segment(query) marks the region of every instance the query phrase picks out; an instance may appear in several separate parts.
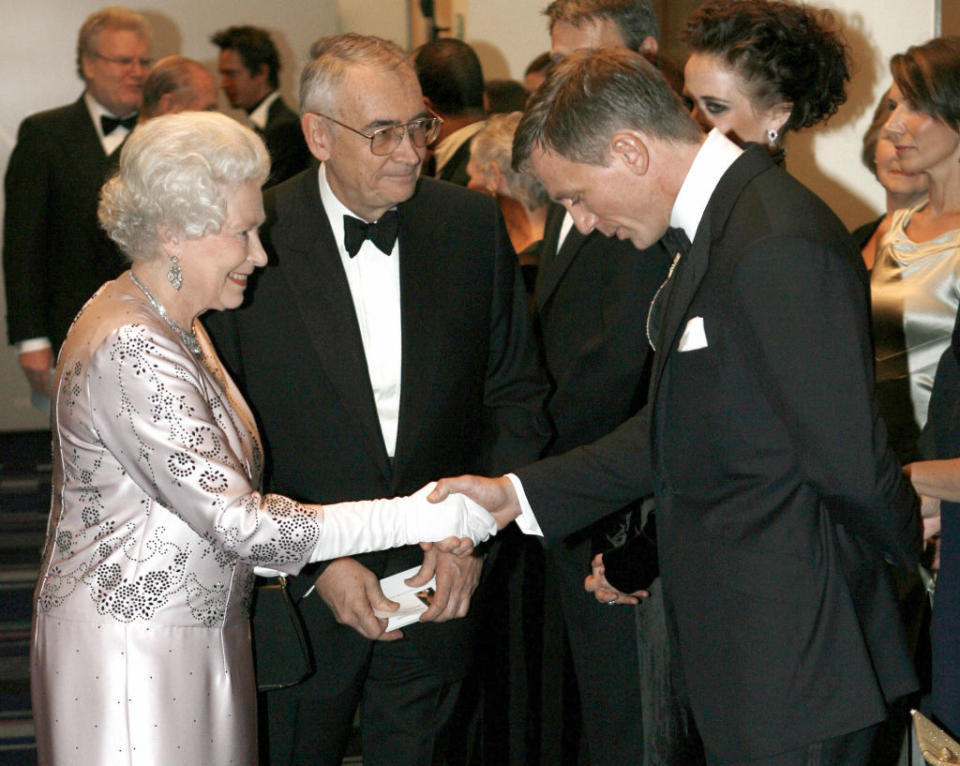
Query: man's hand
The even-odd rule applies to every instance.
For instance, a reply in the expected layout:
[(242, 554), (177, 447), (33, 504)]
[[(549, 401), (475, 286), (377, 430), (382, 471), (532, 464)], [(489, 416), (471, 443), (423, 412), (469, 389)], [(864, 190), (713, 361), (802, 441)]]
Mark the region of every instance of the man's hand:
[(517, 496), (512, 483), (505, 475), (494, 479), (471, 475), (460, 476), (441, 479), (428, 498), (432, 502), (438, 502), (455, 492), (461, 492), (483, 507), (494, 516), (499, 531), (520, 515), (521, 510)]
[(351, 627), (364, 637), (372, 640), (391, 641), (401, 638), (404, 634), (399, 630), (385, 632), (387, 620), (375, 617), (374, 608), (389, 611), (397, 610), (398, 604), (384, 596), (376, 575), (353, 558), (345, 557), (331, 562), (316, 580), (315, 587), (320, 596), (331, 609), (337, 622)]
[(52, 348), (46, 348), (19, 354), (18, 359), (21, 367), (32, 390), (49, 398), (52, 393), (52, 383), (53, 353)]
[(482, 556), (474, 555), (463, 557), (441, 552), (434, 548), (425, 552), (423, 565), (418, 573), (404, 582), (411, 587), (417, 587), (426, 584), (432, 576), (436, 575), (436, 592), (427, 611), (420, 616), (420, 622), (442, 622), (466, 616), (468, 612), (472, 595), (478, 584), (483, 562)]
[(641, 598), (649, 597), (649, 591), (640, 590), (630, 594), (623, 593), (614, 588), (606, 581), (602, 554), (598, 552), (591, 562), (592, 573), (585, 578), (584, 586), (587, 592), (592, 593), (599, 602), (607, 604), (637, 604)]

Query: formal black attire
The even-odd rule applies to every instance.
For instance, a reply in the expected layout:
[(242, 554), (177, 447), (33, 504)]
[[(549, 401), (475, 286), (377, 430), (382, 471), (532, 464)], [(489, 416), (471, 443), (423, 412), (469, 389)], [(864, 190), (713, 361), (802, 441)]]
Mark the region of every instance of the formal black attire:
[[(398, 205), (402, 343), (401, 399), (395, 455), (387, 457), (355, 311), (340, 255), (321, 202), (316, 171), (307, 171), (265, 193), (267, 220), (261, 231), (271, 264), (258, 276), (248, 306), (210, 319), (216, 341), (258, 417), (268, 456), (268, 486), (299, 498), (335, 502), (339, 499), (398, 495), (438, 477), (468, 472), (493, 473), (528, 462), (540, 454), (549, 432), (541, 410), (546, 388), (540, 372), (517, 262), (496, 203), (483, 195), (430, 179), (422, 179), (413, 198)], [(358, 699), (384, 658), (454, 683), (468, 673), (477, 627), (475, 618), (411, 625), (400, 642), (371, 642), (338, 622), (324, 602), (314, 594), (299, 602), (317, 663), (317, 674), (300, 686), (267, 695), (273, 763), (340, 763)], [(384, 690), (362, 711), (365, 763), (425, 763), (423, 752), (405, 751), (407, 731), (397, 731), (372, 708), (374, 701), (385, 717), (417, 711), (430, 724), (434, 702), (410, 683), (398, 685), (392, 698)], [(423, 552), (416, 546), (356, 557), (380, 577), (420, 564)], [(311, 585), (317, 571), (297, 578), (290, 588), (297, 598)], [(416, 734), (431, 739), (437, 733), (427, 726)]]
[[(938, 573), (931, 631), (933, 664), (932, 683), (934, 717), (955, 737), (960, 736), (960, 514), (960, 503), (941, 501), (941, 528), (940, 569)], [(944, 353), (937, 368), (923, 441), (933, 445), (929, 457), (935, 459), (951, 459), (960, 457), (960, 314), (954, 328), (950, 346)]]
[[(547, 214), (543, 251), (536, 292), (536, 322), (552, 387), (547, 409), (556, 432), (546, 454), (560, 454), (609, 433), (641, 408), (646, 398), (652, 352), (646, 337), (644, 322), (651, 299), (666, 276), (672, 255), (660, 243), (640, 252), (629, 242), (605, 237), (597, 231), (585, 236), (573, 227), (560, 242), (565, 209), (554, 205)], [(657, 699), (643, 700), (641, 671), (643, 647), (637, 646), (656, 631), (648, 622), (650, 606), (611, 608), (600, 604), (582, 588), (593, 554), (610, 549), (642, 524), (641, 504), (635, 501), (623, 512), (616, 513), (546, 550), (547, 611), (559, 601), (573, 659), (584, 734), (591, 763), (641, 763), (645, 750), (654, 751), (657, 734), (651, 729), (650, 742), (643, 742), (647, 722), (636, 710), (639, 704), (649, 720), (656, 717), (650, 705), (667, 703), (663, 688), (656, 688)], [(542, 737), (542, 762), (549, 762), (558, 744)], [(544, 706), (556, 708), (556, 698), (544, 693)], [(663, 666), (646, 670), (649, 675), (667, 671)], [(551, 733), (545, 721), (543, 736)]]
[[(763, 149), (753, 145), (724, 171), (699, 222), (689, 255), (682, 257), (655, 310), (651, 326), (656, 348), (648, 403), (643, 411), (598, 443), (517, 471), (548, 541), (556, 541), (636, 497), (655, 491), (661, 581), (687, 691), (709, 758), (721, 763), (765, 758), (870, 727), (885, 718), (885, 702), (914, 689), (916, 685), (898, 620), (881, 637), (855, 602), (860, 590), (887, 604), (892, 598), (888, 581), (878, 575), (880, 554), (907, 570), (915, 565), (921, 537), (916, 498), (889, 449), (875, 403), (865, 270), (845, 228), (822, 202), (774, 164)], [(866, 561), (842, 553), (850, 535)]]
[(271, 160), (271, 169), (265, 188), (279, 183), (306, 169), (311, 163), (311, 156), (302, 132), (299, 115), (290, 108), (280, 96), (269, 105), (266, 123), (263, 129), (255, 128), (267, 147)]
[(120, 251), (98, 224), (97, 210), (100, 188), (115, 167), (119, 150), (108, 156), (105, 152), (84, 97), (69, 105), (32, 115), (23, 121), (6, 171), (3, 258), (7, 306), (8, 339), (11, 344), (33, 338), (48, 337), (56, 354), (76, 313), (101, 284), (119, 275), (127, 263)]

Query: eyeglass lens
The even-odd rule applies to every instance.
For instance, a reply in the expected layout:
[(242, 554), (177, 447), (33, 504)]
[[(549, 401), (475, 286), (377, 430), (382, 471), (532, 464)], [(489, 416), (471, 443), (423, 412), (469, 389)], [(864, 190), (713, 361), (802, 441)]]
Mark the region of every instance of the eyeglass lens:
[(436, 118), (423, 118), (404, 125), (397, 125), (375, 131), (371, 140), (371, 148), (374, 154), (383, 155), (391, 153), (402, 141), (405, 133), (409, 136), (412, 143), (419, 148), (424, 147), (436, 137), (440, 125)]

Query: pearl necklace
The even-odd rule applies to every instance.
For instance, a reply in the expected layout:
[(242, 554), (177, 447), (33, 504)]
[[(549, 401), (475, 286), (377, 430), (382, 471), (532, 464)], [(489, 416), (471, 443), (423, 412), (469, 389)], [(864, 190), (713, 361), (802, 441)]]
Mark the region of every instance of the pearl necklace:
[(131, 269), (130, 274), (131, 279), (134, 283), (144, 294), (150, 303), (157, 311), (161, 317), (177, 334), (189, 350), (195, 355), (199, 357), (203, 356), (199, 343), (194, 332), (187, 330), (169, 316), (162, 304), (158, 301), (148, 289), (136, 276)]

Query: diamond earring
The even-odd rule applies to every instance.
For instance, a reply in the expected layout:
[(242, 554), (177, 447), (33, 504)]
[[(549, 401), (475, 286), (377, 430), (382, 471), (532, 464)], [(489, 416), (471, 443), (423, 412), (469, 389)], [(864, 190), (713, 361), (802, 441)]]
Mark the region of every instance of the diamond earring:
[(170, 265), (167, 274), (167, 279), (177, 292), (180, 290), (183, 282), (183, 275), (177, 256), (170, 256)]

